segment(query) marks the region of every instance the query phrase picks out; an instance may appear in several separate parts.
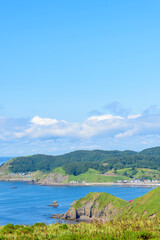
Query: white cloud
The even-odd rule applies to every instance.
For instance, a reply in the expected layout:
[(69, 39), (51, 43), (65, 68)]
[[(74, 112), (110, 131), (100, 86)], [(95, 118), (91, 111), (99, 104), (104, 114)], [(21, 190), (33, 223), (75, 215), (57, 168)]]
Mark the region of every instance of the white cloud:
[(0, 139), (9, 138), (15, 138), (22, 139), (20, 138), (39, 139), (63, 138), (65, 137), (81, 139), (92, 138), (92, 137), (101, 136), (120, 138), (131, 137), (135, 135), (142, 135), (155, 134), (160, 133), (160, 115), (147, 115), (149, 116), (139, 114), (135, 115), (131, 115), (124, 117), (118, 116), (114, 116), (110, 114), (105, 115), (95, 116), (90, 117), (83, 122), (68, 122), (64, 120), (59, 121), (55, 119), (47, 118), (42, 118), (38, 116), (33, 117), (32, 119), (23, 125), (16, 121), (6, 120), (2, 118), (2, 121), (0, 121), (0, 125), (2, 125), (0, 132)]
[(123, 119), (123, 117), (118, 116), (114, 116), (111, 114), (107, 114), (107, 115), (93, 116), (89, 118), (88, 117), (88, 121), (92, 121), (93, 120), (98, 121), (109, 120), (112, 119), (110, 120), (115, 119)]
[[(68, 151), (75, 149), (82, 149), (83, 147), (91, 149), (95, 146), (100, 146), (105, 149), (109, 146), (110, 148), (124, 145), (126, 149), (127, 144), (134, 144), (134, 146), (144, 146), (146, 141), (150, 147), (154, 143), (160, 144), (160, 114), (148, 114), (140, 114), (123, 116), (109, 114), (94, 116), (88, 118), (82, 122), (71, 122), (63, 120), (58, 120), (54, 118), (43, 118), (36, 116), (31, 119), (8, 119), (0, 116), (0, 141), (1, 145), (6, 144), (5, 148), (8, 146), (16, 144), (16, 148), (22, 146), (30, 146), (33, 152), (46, 148), (50, 153), (52, 150), (59, 151), (60, 147), (68, 149)], [(40, 144), (39, 142), (43, 142), (45, 144)], [(36, 145), (38, 141), (39, 146)], [(150, 140), (148, 143), (148, 137)]]
[(41, 118), (38, 116), (34, 116), (36, 117), (32, 118), (31, 123), (35, 124), (36, 125), (46, 126), (51, 125), (58, 123), (59, 122), (55, 119), (45, 118)]

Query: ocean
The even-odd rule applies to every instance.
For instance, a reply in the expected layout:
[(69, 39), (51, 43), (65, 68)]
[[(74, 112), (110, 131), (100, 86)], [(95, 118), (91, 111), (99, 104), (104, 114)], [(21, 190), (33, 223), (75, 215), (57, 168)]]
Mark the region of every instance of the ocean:
[[(52, 214), (65, 213), (70, 207), (72, 202), (78, 199), (83, 197), (90, 192), (106, 192), (123, 199), (128, 201), (143, 195), (153, 188), (133, 187), (107, 186), (55, 186), (43, 186), (35, 185), (27, 183), (19, 182), (0, 182), (0, 225), (4, 225), (9, 223), (18, 224), (23, 224), (27, 225), (33, 224), (36, 222), (43, 222), (49, 224), (58, 221), (51, 218)], [(60, 205), (56, 208), (49, 206), (55, 199), (58, 203)]]

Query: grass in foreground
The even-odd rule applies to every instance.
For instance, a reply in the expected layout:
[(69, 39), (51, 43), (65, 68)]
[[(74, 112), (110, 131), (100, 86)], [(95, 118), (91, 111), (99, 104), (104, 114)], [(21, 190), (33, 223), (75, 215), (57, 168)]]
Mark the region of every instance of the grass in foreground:
[(50, 225), (46, 225), (42, 223), (37, 223), (31, 226), (15, 225), (9, 224), (0, 228), (0, 240), (29, 240), (33, 239), (36, 240), (40, 240), (44, 239), (49, 240), (53, 239), (56, 240), (77, 240), (81, 239), (86, 240), (94, 239), (99, 240), (114, 240), (123, 239), (127, 240), (146, 239), (160, 239), (160, 219), (137, 220), (132, 220), (123, 219), (112, 222), (108, 222), (104, 224), (100, 223), (90, 223), (68, 224), (60, 224), (58, 223)]

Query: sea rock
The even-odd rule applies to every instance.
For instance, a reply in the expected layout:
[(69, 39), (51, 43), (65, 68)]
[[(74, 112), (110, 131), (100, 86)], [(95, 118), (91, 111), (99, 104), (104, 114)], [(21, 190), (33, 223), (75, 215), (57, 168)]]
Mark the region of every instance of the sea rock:
[(63, 218), (63, 215), (65, 214), (54, 214), (49, 218), (59, 219)]
[(59, 206), (57, 201), (53, 201), (52, 204), (47, 205), (49, 206), (58, 207)]

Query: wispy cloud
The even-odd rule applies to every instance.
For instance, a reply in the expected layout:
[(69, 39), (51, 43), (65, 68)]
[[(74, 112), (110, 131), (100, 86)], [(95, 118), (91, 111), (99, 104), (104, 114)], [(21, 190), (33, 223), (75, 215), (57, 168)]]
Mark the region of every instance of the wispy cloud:
[(91, 149), (95, 146), (99, 146), (99, 148), (105, 148), (114, 146), (120, 149), (130, 143), (136, 149), (140, 146), (150, 146), (154, 143), (155, 144), (160, 145), (160, 112), (154, 108), (151, 110), (147, 110), (140, 114), (130, 115), (132, 114), (127, 115), (121, 114), (117, 115), (113, 114), (108, 114), (91, 116), (82, 122), (71, 122), (64, 120), (58, 120), (54, 118), (41, 118), (40, 116), (36, 116), (31, 119), (8, 119), (0, 116), (0, 140), (1, 144), (8, 144), (8, 146), (12, 143), (16, 144), (20, 143), (21, 146), (28, 144), (29, 148), (36, 152), (44, 147), (48, 152), (60, 150), (60, 146), (69, 150), (76, 149), (82, 149), (84, 145), (86, 149)]
[(97, 116), (102, 115), (104, 114), (100, 111), (96, 109), (94, 109), (88, 113), (88, 116)]
[(143, 111), (143, 115), (151, 115), (160, 114), (160, 108), (156, 105), (152, 105), (150, 106), (146, 109)]
[(116, 115), (127, 116), (130, 112), (132, 110), (123, 107), (120, 103), (121, 102), (115, 101), (112, 102), (104, 106), (104, 109), (108, 111), (114, 115)]

